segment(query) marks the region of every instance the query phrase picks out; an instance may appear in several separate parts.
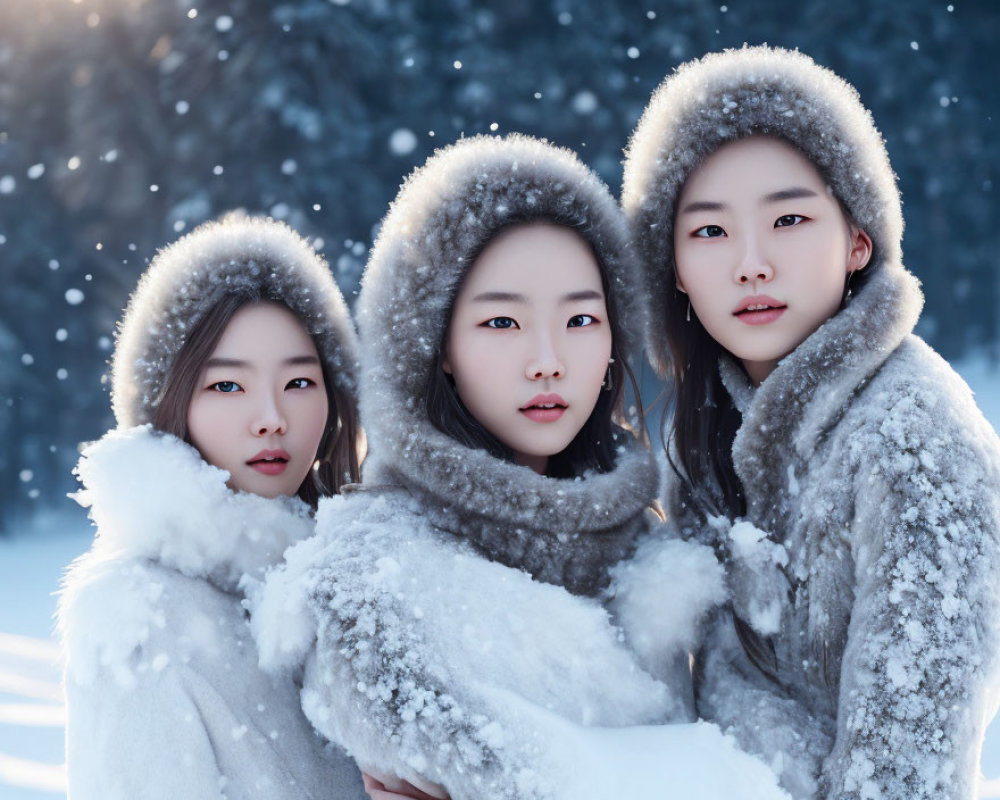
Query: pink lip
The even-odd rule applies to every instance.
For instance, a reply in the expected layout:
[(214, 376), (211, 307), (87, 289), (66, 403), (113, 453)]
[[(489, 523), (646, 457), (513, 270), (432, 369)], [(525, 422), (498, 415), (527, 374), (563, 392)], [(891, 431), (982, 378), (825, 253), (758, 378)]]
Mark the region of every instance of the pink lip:
[[(518, 410), (530, 420), (541, 423), (548, 423), (557, 421), (565, 412), (568, 406), (565, 400), (558, 394), (539, 394)], [(546, 409), (540, 406), (553, 406)]]
[[(776, 320), (785, 312), (787, 306), (779, 301), (766, 295), (744, 297), (732, 313), (742, 322), (751, 325), (760, 325), (767, 324)], [(767, 306), (760, 310), (748, 310), (750, 306)]]
[(263, 474), (272, 476), (282, 474), (285, 470), (290, 460), (290, 455), (284, 450), (279, 449), (277, 450), (262, 450), (246, 462), (248, 466)]

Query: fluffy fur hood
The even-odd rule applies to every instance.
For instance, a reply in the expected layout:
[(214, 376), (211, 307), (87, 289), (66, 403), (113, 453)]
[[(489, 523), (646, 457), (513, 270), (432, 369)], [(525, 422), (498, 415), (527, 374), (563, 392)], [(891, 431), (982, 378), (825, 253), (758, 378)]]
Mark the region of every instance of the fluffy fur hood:
[(437, 362), (450, 308), (461, 281), (482, 246), (504, 225), (537, 219), (567, 224), (588, 240), (604, 267), (610, 281), (609, 300), (618, 316), (636, 330), (641, 311), (638, 273), (629, 253), (624, 218), (605, 185), (570, 152), (525, 136), (468, 138), (442, 150), (408, 178), (385, 219), (365, 273), (358, 309), (361, 338), (361, 408), (370, 443), (365, 482), (400, 484), (419, 497), (441, 527), (471, 538), (491, 557), (577, 591), (595, 591), (595, 568), (624, 558), (655, 493), (655, 465), (640, 447), (621, 453), (615, 471), (578, 480), (551, 479), (459, 444), (430, 424), (424, 407), (429, 375)]
[(290, 307), (316, 341), (320, 356), (331, 379), (351, 395), (355, 394), (356, 337), (347, 309), (325, 261), (289, 226), (273, 220), (232, 215), (217, 222), (206, 223), (157, 254), (133, 293), (119, 328), (112, 365), (112, 406), (119, 426), (125, 428), (150, 422), (173, 364), (193, 328), (222, 296), (233, 293), (281, 301)]
[[(873, 240), (873, 253), (866, 270), (870, 275), (900, 263), (903, 225), (900, 197), (881, 134), (852, 86), (802, 53), (761, 46), (715, 53), (683, 65), (656, 89), (630, 141), (625, 162), (622, 202), (631, 227), (633, 240), (646, 267), (649, 297), (662, 310), (661, 298), (674, 291), (672, 237), (676, 202), (686, 179), (705, 159), (724, 144), (758, 134), (779, 137), (794, 145), (816, 166), (850, 216)], [(650, 316), (647, 343), (652, 361), (662, 372), (666, 372), (668, 345), (661, 312)]]

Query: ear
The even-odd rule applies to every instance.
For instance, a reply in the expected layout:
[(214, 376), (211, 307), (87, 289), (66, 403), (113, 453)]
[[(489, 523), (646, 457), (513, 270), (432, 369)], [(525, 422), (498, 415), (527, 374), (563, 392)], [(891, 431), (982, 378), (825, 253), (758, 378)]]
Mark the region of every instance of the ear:
[(446, 349), (441, 356), (440, 361), (440, 365), (443, 372), (448, 375), (452, 375), (452, 368), (451, 368)]
[(687, 294), (686, 290), (683, 286), (681, 281), (679, 277), (675, 278), (675, 287), (678, 291), (682, 293)]
[(868, 263), (871, 257), (873, 248), (872, 241), (866, 232), (854, 226), (851, 226), (849, 244), (850, 248), (848, 261), (846, 269), (848, 273), (863, 269)]

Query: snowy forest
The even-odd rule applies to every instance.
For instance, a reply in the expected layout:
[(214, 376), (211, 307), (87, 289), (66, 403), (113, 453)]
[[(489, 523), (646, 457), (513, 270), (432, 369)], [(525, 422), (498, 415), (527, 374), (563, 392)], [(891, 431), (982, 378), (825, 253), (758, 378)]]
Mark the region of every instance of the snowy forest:
[(796, 0), (505, 0), (501, 3), (441, 0), (0, 0), (0, 442), (0, 536), (43, 508), (66, 505), (79, 442), (96, 438), (112, 424), (105, 378), (116, 321), (143, 268), (156, 250), (196, 225), (235, 207), (285, 220), (315, 242), (348, 298), (355, 292), (376, 227), (402, 179), (437, 147), (474, 133), (523, 131), (575, 149), (618, 191), (623, 147), (652, 90), (677, 64), (712, 50), (761, 42), (801, 49), (855, 84), (886, 139), (905, 199), (905, 264), (922, 279), (928, 302), (918, 331), (949, 360), (977, 351), (997, 359), (1000, 229), (995, 203), (999, 148), (1000, 5), (996, 0), (842, 0), (833, 3)]

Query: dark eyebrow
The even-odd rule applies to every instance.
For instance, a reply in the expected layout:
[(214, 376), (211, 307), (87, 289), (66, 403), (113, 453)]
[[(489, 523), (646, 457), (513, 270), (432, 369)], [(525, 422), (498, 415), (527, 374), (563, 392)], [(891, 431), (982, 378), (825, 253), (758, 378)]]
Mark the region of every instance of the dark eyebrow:
[(705, 201), (693, 201), (686, 206), (679, 212), (682, 214), (691, 213), (699, 211), (723, 211), (726, 207), (725, 203)]
[(249, 363), (243, 360), (230, 358), (218, 357), (212, 357), (207, 360), (205, 364), (206, 368), (218, 367), (241, 368), (245, 368), (249, 367)]
[(526, 304), (528, 299), (523, 295), (515, 293), (493, 291), (489, 291), (478, 294), (471, 299), (475, 302), (479, 302), (502, 301)]
[(798, 199), (818, 196), (816, 192), (810, 189), (803, 187), (795, 187), (787, 189), (781, 190), (767, 195), (763, 198), (763, 202), (770, 203), (793, 199)]
[(586, 300), (603, 300), (604, 298), (603, 294), (594, 290), (582, 290), (580, 291), (572, 292), (565, 295), (560, 299), (560, 303), (565, 303)]
[[(251, 366), (250, 362), (239, 359), (220, 357), (214, 357), (207, 360), (205, 364), (205, 368), (214, 368), (218, 367), (231, 368), (240, 368), (245, 369)], [(306, 355), (301, 355), (284, 359), (282, 363), (289, 366), (308, 365), (320, 364), (318, 356)]]

